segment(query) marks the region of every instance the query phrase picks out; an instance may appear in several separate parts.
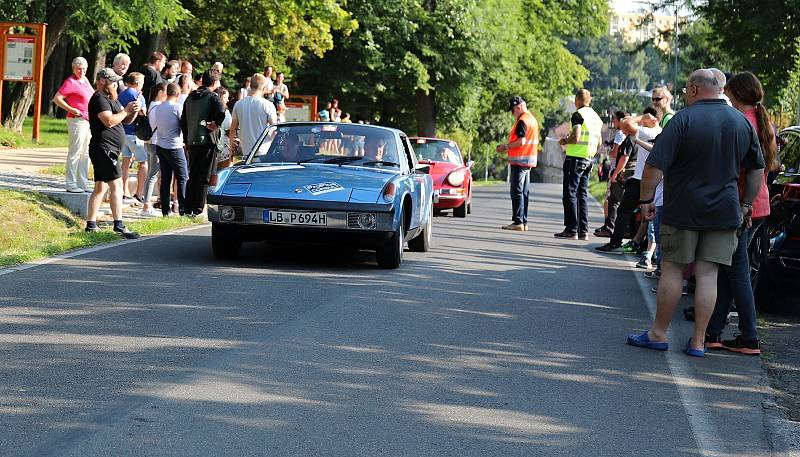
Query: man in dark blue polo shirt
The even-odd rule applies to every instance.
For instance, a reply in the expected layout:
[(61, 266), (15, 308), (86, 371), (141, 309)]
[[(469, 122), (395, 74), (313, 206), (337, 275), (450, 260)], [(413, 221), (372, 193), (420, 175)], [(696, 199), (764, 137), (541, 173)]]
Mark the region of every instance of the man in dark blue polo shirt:
[[(687, 108), (677, 113), (659, 136), (647, 161), (641, 185), (640, 206), (645, 218), (650, 219), (656, 214), (653, 201), (656, 185), (664, 177), (664, 209), (661, 227), (662, 274), (659, 284), (656, 317), (649, 331), (629, 336), (627, 342), (632, 345), (660, 350), (668, 349), (667, 332), (675, 308), (681, 296), (683, 269), (688, 264), (694, 262), (697, 285), (695, 295), (695, 324), (693, 336), (686, 345), (686, 354), (700, 358), (705, 354), (704, 347), (705, 330), (715, 305), (718, 265), (730, 265), (737, 242), (737, 229), (750, 223), (752, 203), (760, 187), (764, 164), (757, 134), (743, 115), (720, 99), (718, 82), (711, 71), (702, 69), (691, 73), (684, 92)], [(745, 191), (740, 201), (737, 185), (741, 167), (748, 171)]]

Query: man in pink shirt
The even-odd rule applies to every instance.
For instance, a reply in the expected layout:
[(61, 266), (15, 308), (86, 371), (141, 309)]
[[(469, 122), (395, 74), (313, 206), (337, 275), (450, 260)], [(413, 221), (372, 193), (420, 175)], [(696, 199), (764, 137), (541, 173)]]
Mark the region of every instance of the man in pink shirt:
[(59, 107), (67, 111), (67, 121), (69, 140), (68, 154), (66, 164), (66, 192), (80, 193), (92, 189), (88, 178), (89, 162), (88, 148), (91, 136), (90, 127), (88, 119), (88, 103), (94, 92), (94, 88), (85, 76), (88, 66), (87, 60), (82, 57), (76, 57), (72, 63), (73, 74), (66, 79), (54, 97), (53, 102)]

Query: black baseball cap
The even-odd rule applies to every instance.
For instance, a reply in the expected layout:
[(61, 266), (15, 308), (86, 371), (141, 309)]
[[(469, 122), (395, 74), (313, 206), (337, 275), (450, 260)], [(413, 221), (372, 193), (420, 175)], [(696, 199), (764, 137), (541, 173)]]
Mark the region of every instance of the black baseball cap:
[(510, 99), (508, 111), (512, 111), (514, 107), (520, 104), (526, 102), (519, 96), (514, 96)]

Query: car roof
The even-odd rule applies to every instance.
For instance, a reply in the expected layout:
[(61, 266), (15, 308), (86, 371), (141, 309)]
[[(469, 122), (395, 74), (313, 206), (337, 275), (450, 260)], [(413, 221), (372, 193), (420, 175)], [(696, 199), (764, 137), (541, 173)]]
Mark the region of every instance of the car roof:
[(791, 126), (781, 130), (780, 134), (787, 133), (791, 133), (800, 134), (800, 125), (794, 125), (796, 126)]
[(395, 128), (388, 127), (370, 124), (350, 123), (335, 122), (313, 121), (293, 121), (291, 122), (285, 122), (275, 125), (282, 126), (291, 126), (314, 125), (333, 125), (365, 127), (379, 129), (396, 133), (402, 135), (407, 135), (402, 131)]

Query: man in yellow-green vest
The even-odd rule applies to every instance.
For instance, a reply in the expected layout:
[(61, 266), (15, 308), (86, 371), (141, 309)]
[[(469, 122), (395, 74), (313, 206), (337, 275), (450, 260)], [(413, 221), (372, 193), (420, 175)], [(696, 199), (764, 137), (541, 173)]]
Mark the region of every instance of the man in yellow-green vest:
[(566, 146), (566, 155), (563, 167), (563, 193), (562, 200), (564, 208), (564, 231), (554, 234), (555, 238), (588, 240), (588, 184), (592, 166), (592, 159), (596, 153), (601, 142), (601, 131), (603, 123), (599, 116), (591, 107), (591, 93), (587, 90), (581, 89), (576, 92), (575, 99), (576, 110), (571, 117), (571, 132), (569, 136), (560, 140), (560, 144)]

